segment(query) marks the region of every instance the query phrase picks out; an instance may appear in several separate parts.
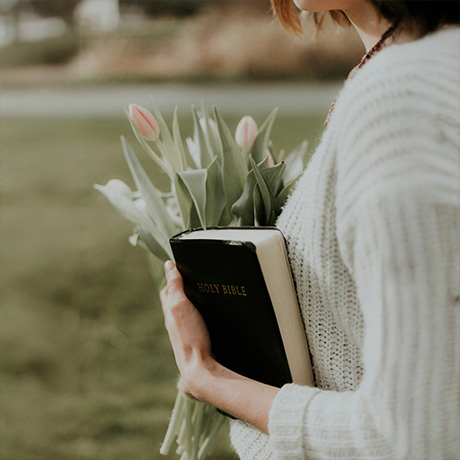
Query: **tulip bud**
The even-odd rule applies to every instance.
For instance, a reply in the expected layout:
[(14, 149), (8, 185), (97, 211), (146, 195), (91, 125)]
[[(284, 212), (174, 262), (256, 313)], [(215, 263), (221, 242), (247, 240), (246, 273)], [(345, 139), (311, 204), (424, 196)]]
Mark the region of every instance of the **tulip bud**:
[(275, 165), (275, 162), (273, 157), (269, 149), (266, 150), (266, 155), (268, 158), (268, 167), (271, 167)]
[(128, 185), (122, 181), (118, 179), (110, 179), (105, 186), (106, 187), (112, 190), (122, 194), (128, 197), (128, 198), (132, 198), (133, 191), (132, 193), (132, 191)]
[[(219, 137), (219, 133), (217, 125), (213, 119), (209, 117), (207, 121), (213, 130), (216, 136)], [(206, 131), (206, 122), (205, 118), (200, 118), (199, 122), (203, 130)]]
[(145, 211), (147, 207), (144, 199), (143, 198), (139, 198), (134, 201), (134, 204), (139, 210), (144, 211)]
[(256, 123), (254, 119), (250, 116), (244, 116), (240, 121), (236, 129), (235, 135), (235, 139), (240, 148), (247, 148), (251, 146), (254, 141), (256, 137), (258, 132), (258, 128)]
[(139, 238), (139, 233), (138, 235), (137, 231), (131, 235), (128, 239), (129, 243), (133, 246), (137, 246)]
[(159, 125), (156, 119), (148, 110), (141, 106), (136, 104), (130, 104), (128, 109), (129, 115), (137, 129), (143, 138), (149, 141), (154, 141), (158, 139), (160, 128), (159, 130)]

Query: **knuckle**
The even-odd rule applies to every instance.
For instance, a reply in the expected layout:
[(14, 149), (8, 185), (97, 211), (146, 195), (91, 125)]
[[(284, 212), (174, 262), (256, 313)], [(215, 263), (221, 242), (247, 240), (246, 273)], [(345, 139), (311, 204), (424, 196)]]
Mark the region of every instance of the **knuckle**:
[(168, 282), (168, 284), (166, 288), (168, 291), (172, 289), (177, 289), (182, 287), (182, 279), (178, 277), (172, 277)]
[(176, 318), (180, 317), (187, 311), (188, 303), (187, 299), (185, 297), (183, 298), (177, 299), (169, 305), (169, 312), (172, 316)]

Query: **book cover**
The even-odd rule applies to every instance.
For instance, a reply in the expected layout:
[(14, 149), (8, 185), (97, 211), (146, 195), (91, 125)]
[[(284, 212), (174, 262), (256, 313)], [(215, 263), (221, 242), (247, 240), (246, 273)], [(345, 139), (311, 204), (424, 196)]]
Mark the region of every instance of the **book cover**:
[[(170, 242), (176, 261), (177, 266), (183, 277), (185, 293), (202, 315), (209, 331), (214, 356), (221, 364), (242, 375), (261, 382), (278, 387), (293, 381), (291, 370), (279, 326), (280, 306), (276, 315), (259, 259), (258, 248), (261, 238), (251, 238), (255, 233), (241, 233), (241, 228), (236, 232), (236, 236), (227, 229), (227, 233), (218, 233), (214, 230), (201, 230), (199, 234), (188, 231), (171, 238)], [(268, 264), (275, 277), (277, 270), (291, 270), (281, 265), (274, 250), (273, 254), (273, 263)], [(308, 350), (301, 343), (296, 360), (309, 362)], [(263, 232), (280, 232), (272, 227)], [(297, 315), (300, 322), (300, 315), (296, 303)], [(209, 232), (214, 232), (212, 238), (208, 238)], [(267, 261), (267, 248), (265, 244), (265, 258)], [(267, 233), (261, 233), (262, 239)]]

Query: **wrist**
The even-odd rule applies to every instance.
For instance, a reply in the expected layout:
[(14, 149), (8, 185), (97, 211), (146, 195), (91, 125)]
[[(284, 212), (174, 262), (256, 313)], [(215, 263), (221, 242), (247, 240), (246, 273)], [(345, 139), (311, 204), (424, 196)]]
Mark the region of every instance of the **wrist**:
[(204, 359), (197, 359), (189, 365), (187, 370), (182, 376), (188, 392), (197, 399), (204, 402), (211, 403), (209, 395), (212, 391), (215, 381), (224, 368), (213, 358), (210, 356)]
[(212, 405), (233, 416), (249, 423), (268, 434), (268, 421), (271, 404), (280, 389), (253, 380), (236, 373), (218, 363), (211, 356), (200, 362), (189, 375), (185, 382), (189, 391), (196, 399)]

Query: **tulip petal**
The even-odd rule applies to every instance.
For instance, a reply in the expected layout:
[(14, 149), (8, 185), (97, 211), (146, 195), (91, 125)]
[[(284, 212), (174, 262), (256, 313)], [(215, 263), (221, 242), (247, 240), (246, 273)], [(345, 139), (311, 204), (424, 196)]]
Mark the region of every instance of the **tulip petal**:
[(111, 179), (106, 183), (106, 187), (119, 192), (129, 198), (133, 198), (133, 192), (128, 185), (124, 182), (118, 179)]
[(147, 214), (134, 205), (133, 201), (121, 193), (105, 186), (97, 185), (93, 186), (99, 191), (104, 194), (109, 201), (120, 213), (124, 217), (128, 220), (136, 224), (139, 234), (141, 229), (151, 235), (155, 235), (155, 242), (150, 241), (150, 239), (147, 241), (142, 238), (142, 241), (146, 244), (147, 248), (166, 260), (171, 258), (172, 256), (168, 242), (168, 238), (164, 235), (155, 222), (151, 220)]
[(130, 104), (128, 109), (130, 117), (139, 132), (144, 139), (148, 140), (153, 141), (157, 139), (159, 134), (159, 126), (157, 121), (153, 115), (145, 108), (137, 104)]
[(114, 207), (118, 210), (121, 215), (131, 222), (140, 225), (145, 225), (149, 219), (147, 215), (134, 205), (132, 200), (122, 193), (109, 187), (97, 184), (95, 184), (94, 188), (102, 193)]
[(253, 143), (257, 135), (258, 130), (257, 125), (254, 119), (250, 116), (246, 115), (240, 121), (237, 126), (235, 133), (235, 140), (239, 147), (243, 149), (249, 148)]

